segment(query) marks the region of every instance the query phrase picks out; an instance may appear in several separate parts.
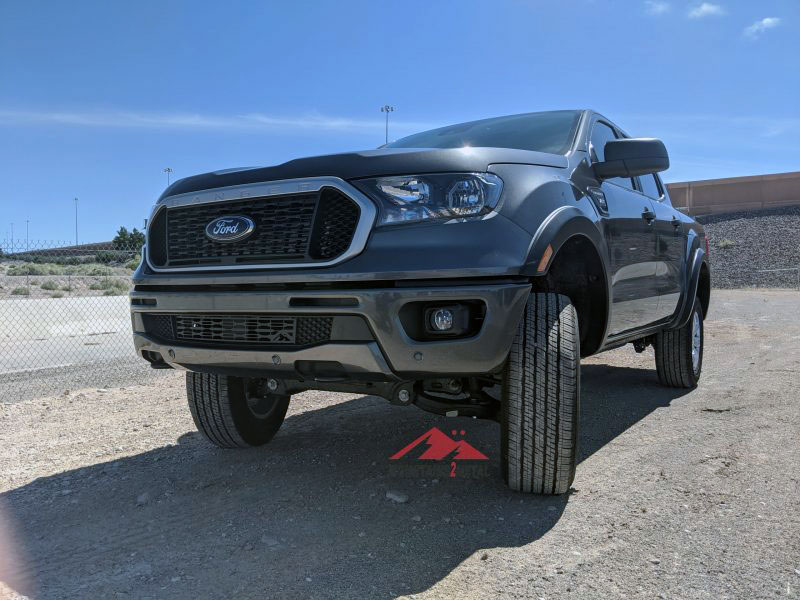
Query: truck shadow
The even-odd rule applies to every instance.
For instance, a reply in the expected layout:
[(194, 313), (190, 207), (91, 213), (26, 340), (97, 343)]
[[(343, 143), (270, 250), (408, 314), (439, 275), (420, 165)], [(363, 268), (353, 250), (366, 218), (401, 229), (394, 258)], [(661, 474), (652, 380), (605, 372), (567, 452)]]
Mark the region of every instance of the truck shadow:
[[(0, 496), (19, 525), (21, 544), (27, 557), (26, 575), (36, 598), (129, 596), (135, 598), (158, 597), (334, 597), (385, 598), (420, 592), (434, 586), (463, 561), (480, 561), (484, 550), (533, 544), (559, 521), (570, 496), (543, 498), (508, 492), (499, 473), (497, 423), (438, 417), (367, 396), (289, 417), (272, 443), (264, 449), (239, 452), (215, 450), (194, 432), (183, 435), (178, 444), (36, 480)], [(657, 409), (667, 406), (686, 391), (659, 387), (652, 370), (589, 364), (582, 369), (581, 461)], [(389, 457), (434, 426), (449, 434), (454, 426), (465, 431), (465, 439), (490, 457), (485, 467), (451, 479), (449, 464), (442, 464), (440, 471), (416, 473)], [(387, 490), (408, 495), (408, 501), (399, 503), (386, 498)], [(576, 488), (581, 488), (581, 468), (577, 469)]]

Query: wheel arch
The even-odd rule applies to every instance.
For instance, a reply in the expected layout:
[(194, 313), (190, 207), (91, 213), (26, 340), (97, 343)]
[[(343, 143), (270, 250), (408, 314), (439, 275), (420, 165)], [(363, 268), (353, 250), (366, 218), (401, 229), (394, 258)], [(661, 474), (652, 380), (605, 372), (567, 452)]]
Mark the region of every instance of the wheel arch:
[(710, 306), (711, 284), (711, 278), (710, 269), (707, 261), (704, 260), (701, 265), (698, 283), (697, 294), (696, 294), (700, 301), (704, 320), (706, 317)]
[[(534, 291), (554, 291), (568, 296), (575, 307), (578, 314), (582, 357), (594, 354), (602, 347), (609, 321), (611, 293), (607, 267), (608, 259), (606, 244), (595, 223), (576, 207), (567, 206), (556, 210), (545, 220), (535, 234), (526, 263), (525, 273), (531, 277)], [(548, 253), (549, 248), (550, 259), (542, 260)]]
[(710, 270), (706, 257), (706, 253), (702, 247), (697, 247), (691, 255), (691, 260), (687, 261), (687, 270), (685, 278), (685, 288), (674, 319), (665, 329), (671, 329), (680, 328), (688, 322), (694, 305), (695, 297), (699, 298), (703, 311), (703, 319), (707, 314), (710, 302)]

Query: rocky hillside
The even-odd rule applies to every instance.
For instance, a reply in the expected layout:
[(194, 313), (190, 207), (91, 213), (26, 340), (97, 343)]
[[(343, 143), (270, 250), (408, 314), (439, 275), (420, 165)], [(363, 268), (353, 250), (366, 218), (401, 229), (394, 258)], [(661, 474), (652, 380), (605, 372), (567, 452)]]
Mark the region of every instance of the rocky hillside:
[(709, 239), (712, 274), (712, 286), (720, 288), (759, 287), (794, 288), (798, 286), (798, 271), (760, 272), (761, 270), (800, 267), (800, 205), (769, 210), (734, 213), (697, 218), (704, 226)]

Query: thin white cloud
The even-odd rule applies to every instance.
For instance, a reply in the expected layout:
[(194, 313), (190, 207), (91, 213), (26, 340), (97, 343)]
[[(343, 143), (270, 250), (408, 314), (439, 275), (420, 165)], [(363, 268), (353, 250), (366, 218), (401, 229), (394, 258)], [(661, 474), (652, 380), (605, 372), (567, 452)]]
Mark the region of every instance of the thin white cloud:
[(667, 2), (659, 0), (645, 0), (645, 12), (650, 15), (655, 16), (659, 16), (669, 12), (671, 9), (671, 5)]
[(743, 33), (747, 38), (756, 39), (768, 30), (777, 26), (781, 23), (781, 19), (777, 17), (766, 17), (756, 22), (745, 28)]
[(702, 18), (712, 16), (721, 16), (726, 14), (725, 9), (720, 5), (707, 2), (703, 2), (690, 10), (688, 14), (689, 18)]
[[(0, 125), (28, 125), (43, 124), (104, 128), (149, 129), (224, 130), (263, 132), (269, 130), (302, 130), (365, 133), (382, 129), (385, 122), (381, 119), (356, 119), (344, 117), (333, 117), (314, 113), (298, 116), (279, 116), (256, 113), (233, 115), (215, 115), (191, 113), (154, 113), (123, 111), (29, 111), (0, 109)], [(395, 131), (415, 131), (437, 126), (431, 123), (411, 122), (396, 119), (392, 126)]]

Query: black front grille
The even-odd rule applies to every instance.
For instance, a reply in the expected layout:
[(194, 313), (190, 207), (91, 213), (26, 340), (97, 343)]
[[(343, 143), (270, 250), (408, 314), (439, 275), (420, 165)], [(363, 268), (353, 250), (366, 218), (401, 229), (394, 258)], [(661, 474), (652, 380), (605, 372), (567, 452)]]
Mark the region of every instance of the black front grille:
[[(158, 267), (205, 266), (260, 264), (286, 264), (330, 261), (343, 254), (350, 247), (359, 219), (361, 208), (352, 200), (334, 188), (324, 188), (318, 192), (267, 197), (169, 208), (158, 216), (151, 225), (148, 243), (150, 260)], [(205, 227), (217, 217), (239, 215), (248, 217), (256, 223), (253, 232), (247, 239), (234, 242), (222, 242), (209, 239), (205, 234)]]
[(291, 316), (256, 314), (194, 314), (172, 315), (144, 314), (142, 316), (146, 332), (166, 342), (187, 342), (203, 345), (236, 345), (273, 346), (278, 345), (305, 346), (330, 341), (333, 317), (327, 316)]

